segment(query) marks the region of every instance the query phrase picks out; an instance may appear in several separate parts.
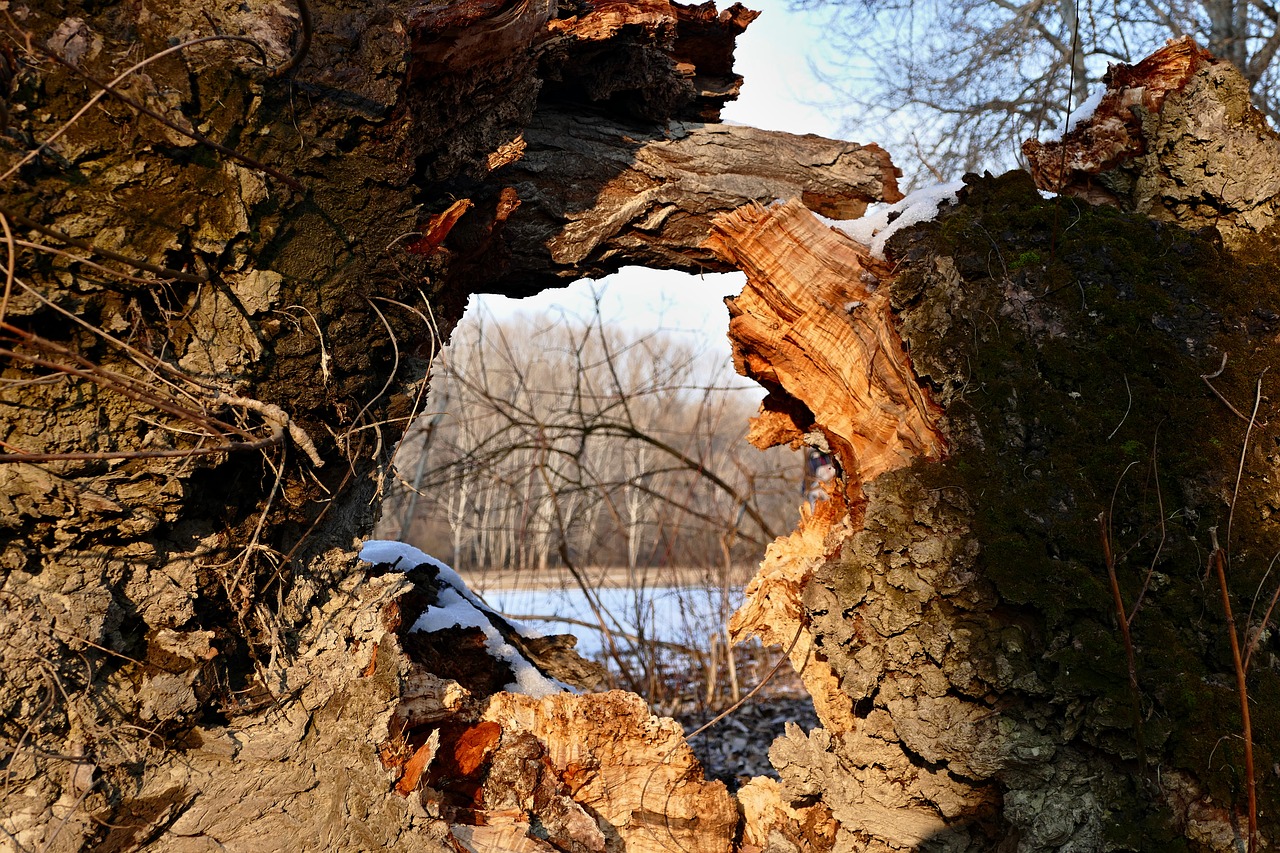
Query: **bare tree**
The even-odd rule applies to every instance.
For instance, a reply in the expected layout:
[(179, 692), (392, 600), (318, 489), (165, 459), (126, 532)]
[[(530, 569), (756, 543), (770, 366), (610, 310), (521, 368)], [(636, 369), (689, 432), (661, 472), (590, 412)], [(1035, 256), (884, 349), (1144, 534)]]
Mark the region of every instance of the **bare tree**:
[(414, 514), (387, 512), (400, 526), (398, 534), (431, 550), (450, 553), (459, 568), (538, 569), (553, 565), (608, 565), (635, 572), (665, 566), (700, 568), (719, 575), (724, 564), (752, 564), (798, 505), (799, 462), (784, 452), (781, 456), (736, 451), (758, 396), (706, 373), (698, 350), (663, 332), (628, 336), (597, 317), (587, 319), (497, 323), (480, 318), (460, 326), (436, 369), (427, 414), (397, 462), (406, 481), (399, 506), (414, 505)]
[(799, 0), (798, 6), (831, 11), (832, 52), (849, 58), (835, 62), (827, 71), (851, 105), (848, 121), (860, 129), (873, 125), (915, 182), (932, 172), (939, 179), (982, 169), (998, 171), (1021, 164), (1020, 142), (1063, 125), (1069, 109), (1082, 105), (1111, 62), (1135, 62), (1170, 38), (1190, 35), (1217, 55), (1237, 65), (1251, 85), (1255, 103), (1274, 123), (1280, 116), (1274, 60), (1280, 44), (1280, 12), (1265, 0), (1173, 0), (1117, 0), (1107, 3), (1073, 0)]
[[(603, 650), (626, 685), (658, 703), (688, 695), (690, 672), (705, 684), (705, 702), (738, 699), (738, 660), (723, 645), (724, 625), (745, 579), (771, 539), (790, 521), (800, 501), (800, 461), (793, 452), (744, 449), (742, 439), (760, 392), (728, 381), (724, 370), (709, 370), (702, 350), (664, 331), (636, 334), (607, 324), (597, 311), (592, 317), (549, 317), (496, 323), (482, 314), (463, 321), (435, 366), (427, 409), (397, 458), (401, 480), (380, 535), (398, 537), (433, 553), (450, 554), (454, 565), (483, 586), (509, 582), (511, 571), (527, 573), (520, 582), (554, 588), (564, 583), (594, 613), (583, 627), (599, 630)], [(683, 625), (663, 625), (676, 633), (654, 636), (654, 599), (689, 581), (698, 586), (678, 595)], [(692, 617), (716, 611), (719, 622), (693, 625)], [(603, 585), (624, 586), (624, 595), (600, 595)]]

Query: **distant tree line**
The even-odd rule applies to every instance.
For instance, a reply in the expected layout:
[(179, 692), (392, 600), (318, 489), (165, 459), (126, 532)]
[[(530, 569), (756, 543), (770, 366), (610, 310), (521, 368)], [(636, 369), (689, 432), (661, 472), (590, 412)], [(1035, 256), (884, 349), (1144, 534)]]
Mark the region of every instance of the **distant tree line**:
[(801, 498), (801, 455), (783, 449), (761, 453), (742, 440), (762, 392), (726, 383), (723, 369), (711, 369), (697, 347), (667, 331), (632, 334), (604, 323), (598, 315), (591, 318), (541, 318), (498, 322), (481, 318), (462, 323), (434, 367), (426, 410), (404, 441), (397, 459), (398, 479), (385, 512), (383, 528), (464, 569), (544, 569), (551, 566), (675, 567), (718, 568), (758, 562), (767, 543), (792, 522)]

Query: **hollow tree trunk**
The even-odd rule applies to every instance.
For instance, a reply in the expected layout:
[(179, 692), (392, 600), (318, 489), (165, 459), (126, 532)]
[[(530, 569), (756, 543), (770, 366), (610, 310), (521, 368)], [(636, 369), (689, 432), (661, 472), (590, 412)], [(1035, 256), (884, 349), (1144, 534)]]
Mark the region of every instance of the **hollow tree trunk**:
[[(33, 154), (0, 188), (14, 276), (0, 303), (0, 674), (2, 843), (17, 849), (651, 850), (808, 849), (1168, 849), (1184, 836), (1201, 849), (1226, 849), (1242, 781), (1227, 645), (1204, 572), (1207, 527), (1219, 527), (1240, 611), (1273, 554), (1266, 413), (1250, 429), (1243, 486), (1233, 485), (1257, 375), (1272, 353), (1274, 268), (1147, 219), (1043, 201), (1018, 177), (973, 183), (956, 211), (896, 246), (901, 267), (878, 266), (851, 244), (835, 250), (851, 274), (798, 318), (766, 316), (777, 263), (753, 267), (750, 228), (768, 254), (788, 242), (806, 252), (834, 240), (795, 203), (731, 213), (704, 247), (716, 213), (798, 195), (811, 209), (842, 217), (898, 195), (893, 167), (880, 149), (715, 125), (719, 105), (736, 93), (731, 44), (753, 13), (647, 0), (635, 3), (312, 3), (155, 2), (139, 7), (111, 3), (9, 4), (4, 72), (8, 163)], [(741, 359), (774, 393), (758, 437), (826, 442), (841, 458), (845, 488), (774, 549), (739, 629), (770, 630), (793, 650), (823, 714), (823, 730), (791, 733), (773, 749), (782, 784), (752, 783), (738, 799), (702, 779), (678, 732), (622, 693), (515, 697), (501, 689), (519, 676), (490, 657), (482, 630), (411, 631), (421, 612), (450, 595), (436, 569), (359, 565), (350, 545), (369, 528), (390, 452), (420, 397), (428, 360), (474, 290), (528, 291), (634, 262), (688, 269), (746, 266), (762, 299), (737, 301), (735, 327), (757, 315), (829, 366), (794, 383), (758, 328)], [(1269, 633), (1254, 651), (1255, 763), (1263, 803), (1274, 803), (1276, 681)], [(493, 636), (561, 679), (586, 684), (594, 677), (559, 641), (523, 639), (498, 619)], [(1124, 608), (1132, 609), (1137, 691), (1130, 684), (1106, 580), (1101, 510)], [(130, 63), (214, 32), (251, 38), (184, 46), (125, 76), (50, 146), (36, 150)]]
[[(370, 529), (393, 447), (423, 395), (427, 365), (476, 289), (530, 290), (636, 261), (692, 269), (718, 262), (700, 246), (716, 213), (801, 192), (830, 213), (898, 196), (892, 164), (880, 149), (713, 124), (741, 80), (731, 73), (733, 40), (755, 13), (647, 1), (576, 8), (545, 3), (159, 2), (140, 7), (114, 3), (10, 4), (3, 21), (4, 174), (0, 197), (9, 280), (0, 296), (0, 799), (0, 847), (19, 849), (443, 849), (477, 840), (450, 804), (423, 806), (427, 731), (446, 718), (482, 726), (485, 703), (506, 675), (443, 680), (432, 675), (400, 614), (435, 595), (430, 575), (369, 574), (350, 548)], [(524, 804), (586, 845), (644, 837), (655, 815), (689, 789), (688, 813), (715, 827), (705, 849), (723, 849), (733, 835), (734, 809), (722, 787), (685, 784), (690, 771), (649, 787), (636, 804), (588, 800), (614, 827), (591, 835), (564, 779), (525, 779)], [(620, 698), (584, 699), (586, 708), (612, 708), (664, 757), (691, 762), (679, 738)], [(562, 679), (589, 684), (595, 675), (559, 643), (526, 641), (507, 638)], [(570, 186), (556, 151), (582, 147)], [(479, 736), (453, 727), (441, 754)], [(533, 749), (529, 733), (509, 738), (510, 749)]]

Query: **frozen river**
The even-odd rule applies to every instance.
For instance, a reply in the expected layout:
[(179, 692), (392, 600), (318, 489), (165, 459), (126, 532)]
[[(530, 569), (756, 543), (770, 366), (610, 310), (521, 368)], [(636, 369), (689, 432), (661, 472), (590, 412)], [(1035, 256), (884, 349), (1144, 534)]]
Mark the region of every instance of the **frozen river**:
[[(634, 637), (705, 648), (712, 632), (723, 636), (724, 624), (743, 599), (742, 587), (728, 589), (681, 586), (656, 586), (643, 588), (605, 587), (592, 591), (610, 631)], [(490, 590), (483, 595), (484, 600), (495, 609), (543, 634), (570, 633), (580, 638), (576, 649), (585, 656), (593, 656), (602, 650), (603, 642), (598, 618), (581, 589), (575, 586), (549, 589), (524, 589)]]

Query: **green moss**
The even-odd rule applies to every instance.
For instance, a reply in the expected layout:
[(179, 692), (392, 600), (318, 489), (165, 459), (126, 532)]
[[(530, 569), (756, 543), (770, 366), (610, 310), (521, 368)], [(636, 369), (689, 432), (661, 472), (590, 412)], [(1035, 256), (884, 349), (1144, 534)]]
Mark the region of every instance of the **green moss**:
[(1041, 255), (1036, 251), (1032, 250), (1023, 252), (1013, 261), (1009, 265), (1009, 271), (1015, 271), (1024, 267), (1041, 264), (1042, 260)]
[[(1141, 609), (1132, 622), (1148, 759), (1207, 778), (1220, 803), (1239, 795), (1239, 755), (1224, 758), (1223, 738), (1239, 740), (1239, 712), (1229, 688), (1233, 677), (1216, 588), (1204, 579), (1211, 526), (1224, 534), (1245, 425), (1207, 386), (1201, 375), (1217, 372), (1224, 352), (1230, 359), (1213, 387), (1241, 411), (1250, 412), (1262, 367), (1280, 362), (1280, 317), (1257, 307), (1280, 305), (1280, 265), (1275, 246), (1261, 242), (1233, 255), (1209, 236), (1067, 199), (1044, 201), (1020, 172), (993, 179), (972, 179), (964, 203), (930, 229), (934, 236), (915, 257), (909, 236), (900, 242), (906, 261), (900, 309), (910, 349), (918, 364), (966, 364), (964, 381), (937, 380), (947, 409), (953, 455), (941, 465), (921, 463), (915, 470), (929, 487), (959, 487), (973, 497), (975, 534), (983, 547), (978, 566), (1006, 602), (1020, 606), (1043, 624), (1036, 672), (1061, 700), (1084, 697), (1096, 708), (1082, 736), (1100, 749), (1134, 755), (1133, 698), (1104, 555), (1104, 536), (1109, 544), (1126, 609), (1131, 609), (1150, 574)], [(1280, 541), (1279, 492), (1267, 484), (1280, 434), (1280, 418), (1263, 403), (1232, 525), (1232, 589), (1240, 619)], [(926, 256), (940, 244), (961, 274), (964, 293), (944, 328), (912, 324), (917, 295), (940, 285)], [(1270, 769), (1280, 751), (1280, 676), (1258, 670), (1250, 681), (1256, 705), (1255, 737)]]

